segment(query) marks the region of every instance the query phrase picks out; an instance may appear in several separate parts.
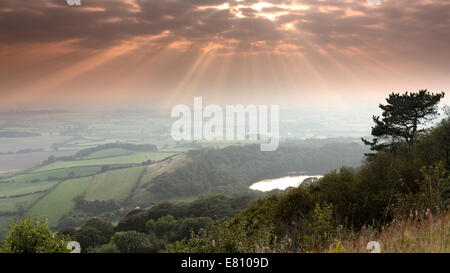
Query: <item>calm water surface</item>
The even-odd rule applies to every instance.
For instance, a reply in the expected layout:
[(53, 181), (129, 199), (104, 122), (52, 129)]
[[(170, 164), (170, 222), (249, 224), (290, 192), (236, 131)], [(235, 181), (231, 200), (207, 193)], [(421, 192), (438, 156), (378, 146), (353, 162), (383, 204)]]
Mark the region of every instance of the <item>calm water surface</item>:
[(285, 189), (289, 187), (296, 187), (300, 185), (305, 179), (312, 177), (322, 178), (324, 176), (322, 175), (302, 175), (298, 176), (288, 176), (272, 179), (268, 179), (262, 180), (251, 185), (250, 189), (261, 191), (270, 191), (276, 189), (284, 190)]

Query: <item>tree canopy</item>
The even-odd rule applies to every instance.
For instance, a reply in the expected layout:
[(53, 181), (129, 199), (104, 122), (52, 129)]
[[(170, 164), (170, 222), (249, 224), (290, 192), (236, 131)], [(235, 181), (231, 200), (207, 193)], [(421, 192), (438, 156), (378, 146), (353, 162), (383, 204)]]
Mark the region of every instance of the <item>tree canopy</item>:
[(373, 120), (375, 124), (372, 128), (373, 141), (362, 139), (365, 144), (370, 146), (373, 151), (391, 150), (397, 143), (404, 141), (409, 146), (413, 144), (418, 133), (422, 131), (419, 126), (435, 118), (438, 114), (438, 110), (437, 105), (444, 96), (443, 92), (434, 94), (429, 92), (425, 89), (417, 92), (405, 92), (404, 94), (396, 93), (392, 93), (386, 99), (387, 105), (380, 104), (379, 107), (382, 111), (382, 117), (378, 116), (373, 116)]

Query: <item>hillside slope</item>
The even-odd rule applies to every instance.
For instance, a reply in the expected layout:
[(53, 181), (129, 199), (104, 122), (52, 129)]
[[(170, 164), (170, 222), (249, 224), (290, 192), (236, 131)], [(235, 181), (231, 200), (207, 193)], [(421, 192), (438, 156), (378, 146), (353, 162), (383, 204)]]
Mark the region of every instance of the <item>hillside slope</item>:
[[(312, 147), (295, 143), (282, 144), (278, 151), (269, 153), (259, 151), (259, 145), (239, 145), (218, 149), (193, 150), (177, 154), (170, 150), (158, 151), (153, 145), (137, 145), (116, 143), (85, 149), (75, 155), (62, 158), (49, 158), (44, 164), (18, 174), (0, 179), (0, 215), (4, 224), (8, 218), (15, 217), (24, 212), (47, 215), (50, 219), (50, 224), (54, 226), (63, 222), (63, 225), (76, 226), (89, 217), (100, 216), (112, 221), (117, 221), (126, 212), (138, 206), (145, 208), (164, 201), (190, 201), (213, 194), (221, 193), (232, 196), (247, 194), (255, 196), (261, 193), (250, 190), (248, 185), (260, 179), (282, 175), (292, 172), (307, 172), (322, 173), (343, 165), (358, 166), (365, 151), (361, 145), (354, 143), (342, 143), (317, 145)], [(83, 189), (68, 193), (62, 191), (66, 189), (72, 191), (72, 186), (79, 189), (77, 179), (83, 179)]]

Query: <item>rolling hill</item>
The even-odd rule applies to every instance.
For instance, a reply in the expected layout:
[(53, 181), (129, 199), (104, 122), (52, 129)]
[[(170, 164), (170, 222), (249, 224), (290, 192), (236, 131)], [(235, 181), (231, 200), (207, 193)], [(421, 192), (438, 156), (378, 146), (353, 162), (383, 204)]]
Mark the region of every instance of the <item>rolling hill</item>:
[(362, 145), (351, 143), (310, 147), (293, 143), (282, 145), (278, 152), (268, 153), (259, 152), (259, 145), (237, 145), (219, 149), (211, 148), (196, 151), (190, 148), (166, 147), (159, 151), (148, 145), (118, 144), (113, 143), (83, 150), (72, 156), (61, 158), (53, 158), (34, 168), (13, 175), (0, 177), (0, 224), (4, 225), (12, 218), (24, 213), (47, 216), (51, 225), (55, 227), (61, 224), (75, 226), (82, 220), (94, 216), (100, 216), (113, 222), (123, 217), (125, 213), (138, 206), (145, 208), (164, 201), (179, 202), (188, 201), (218, 193), (234, 196), (245, 194), (256, 195), (262, 194), (249, 189), (250, 184), (260, 179), (287, 173), (292, 171), (325, 172), (343, 165), (357, 166), (362, 158), (364, 151)]
[(111, 200), (120, 203), (129, 198), (139, 183), (141, 178), (147, 169), (147, 164), (161, 161), (176, 154), (172, 152), (160, 152), (154, 147), (150, 145), (118, 144), (113, 143), (83, 150), (73, 156), (58, 158), (52, 158), (35, 168), (11, 174), (0, 175), (0, 229), (5, 228), (9, 221), (23, 213), (47, 216), (51, 225), (55, 226), (63, 216), (75, 209), (75, 198), (81, 196), (86, 202)]

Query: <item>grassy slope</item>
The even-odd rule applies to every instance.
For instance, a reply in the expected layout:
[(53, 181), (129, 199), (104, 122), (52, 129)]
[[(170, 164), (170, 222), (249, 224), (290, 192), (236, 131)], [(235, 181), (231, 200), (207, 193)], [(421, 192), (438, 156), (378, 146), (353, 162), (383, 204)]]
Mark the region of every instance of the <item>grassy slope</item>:
[(63, 216), (75, 208), (75, 204), (73, 200), (76, 196), (82, 195), (86, 190), (88, 186), (92, 179), (92, 177), (88, 177), (84, 178), (68, 180), (64, 181), (32, 207), (29, 214), (45, 215), (47, 216), (50, 224), (53, 225), (57, 224), (58, 220)]
[(32, 194), (24, 196), (12, 198), (5, 198), (0, 199), (0, 212), (17, 212), (18, 210), (18, 205), (20, 205), (24, 207), (27, 207), (40, 197), (46, 193), (35, 193), (37, 194)]
[(140, 181), (139, 187), (138, 187), (133, 195), (132, 201), (136, 204), (147, 205), (152, 201), (151, 197), (146, 189), (151, 183), (152, 179), (164, 173), (168, 173), (172, 172), (190, 162), (191, 160), (189, 156), (185, 154), (180, 154), (171, 158), (155, 164), (149, 165), (146, 169)]
[(145, 184), (149, 182), (155, 177), (164, 173), (172, 172), (178, 168), (183, 166), (191, 160), (188, 155), (184, 154), (179, 154), (179, 155), (172, 157), (172, 158), (156, 164), (149, 165), (146, 170), (142, 178), (142, 184)]
[[(100, 171), (100, 167), (95, 165), (140, 163), (147, 160), (162, 160), (174, 154), (170, 152), (157, 152), (153, 153), (135, 152), (122, 149), (107, 149), (92, 154), (86, 159), (74, 161), (59, 161), (24, 174), (20, 174), (3, 180), (10, 183), (0, 183), (0, 197), (29, 193), (51, 189), (50, 192), (34, 194), (15, 198), (8, 198), (0, 199), (0, 212), (18, 212), (19, 204), (29, 209), (28, 212), (32, 214), (45, 214), (53, 226), (59, 219), (74, 208), (73, 198), (86, 193), (86, 200), (122, 200), (128, 197), (138, 184), (139, 180), (145, 171), (149, 182), (154, 175), (178, 167), (185, 159), (185, 155), (181, 155), (181, 160), (170, 160), (169, 162), (161, 163), (156, 167), (149, 167), (151, 173), (149, 175), (147, 167), (136, 167), (105, 172), (92, 177), (92, 175)], [(76, 176), (90, 176), (84, 178), (67, 180), (54, 187), (58, 182), (45, 181), (51, 176), (62, 179), (66, 177), (72, 171)], [(40, 182), (26, 183), (39, 178)], [(35, 204), (39, 197), (43, 197)]]
[[(349, 238), (345, 239), (340, 243), (339, 252), (365, 253), (369, 251), (366, 248), (368, 242), (373, 241), (379, 241), (381, 248), (381, 252), (392, 253), (450, 253), (450, 212), (445, 212), (435, 216), (427, 217), (424, 221), (412, 220), (395, 221), (389, 226), (384, 227), (381, 232), (372, 232), (366, 229), (357, 234), (352, 234)], [(327, 252), (336, 252), (336, 245), (332, 245)]]
[(108, 171), (97, 175), (93, 178), (92, 183), (88, 187), (85, 195), (85, 199), (90, 201), (97, 200), (122, 200), (128, 197), (139, 181), (142, 174), (146, 167), (134, 167), (130, 168)]

